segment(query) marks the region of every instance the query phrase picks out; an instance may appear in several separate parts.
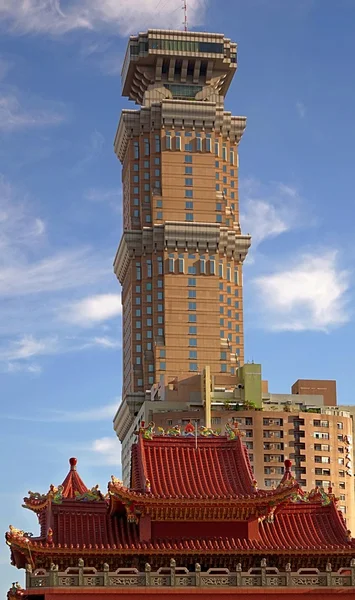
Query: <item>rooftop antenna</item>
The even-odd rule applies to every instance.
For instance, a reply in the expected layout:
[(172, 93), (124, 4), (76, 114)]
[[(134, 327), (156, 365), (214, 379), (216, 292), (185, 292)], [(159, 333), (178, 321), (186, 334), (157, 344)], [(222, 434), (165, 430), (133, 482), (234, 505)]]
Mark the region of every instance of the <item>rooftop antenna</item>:
[(183, 8), (184, 20), (183, 22), (184, 30), (186, 33), (188, 30), (187, 11), (187, 0), (182, 0), (183, 4)]

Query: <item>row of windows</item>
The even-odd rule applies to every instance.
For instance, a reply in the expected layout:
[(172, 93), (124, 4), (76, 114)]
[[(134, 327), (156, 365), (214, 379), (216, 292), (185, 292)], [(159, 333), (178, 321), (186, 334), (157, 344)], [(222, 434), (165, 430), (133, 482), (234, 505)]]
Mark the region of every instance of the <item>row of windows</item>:
[[(151, 168), (151, 164), (150, 160), (144, 160), (143, 163), (143, 168), (145, 169), (149, 169)], [(133, 166), (133, 170), (134, 172), (138, 172), (140, 168), (139, 163), (134, 163)], [(154, 157), (154, 165), (156, 166), (160, 166), (160, 157)], [(135, 142), (135, 144), (138, 144), (138, 142)]]
[[(191, 141), (184, 143), (184, 151), (187, 152), (200, 152), (204, 151), (212, 154), (212, 138), (206, 137), (203, 141), (201, 137), (196, 137), (194, 141), (195, 144)], [(167, 131), (165, 135), (165, 144), (166, 150), (173, 150), (172, 136), (170, 132)], [(175, 150), (181, 151), (183, 146), (180, 132), (175, 132)], [(227, 161), (228, 153), (227, 147), (223, 145), (222, 150), (221, 157), (223, 161)], [(235, 164), (235, 150), (229, 150), (229, 161), (231, 165)], [(220, 145), (218, 141), (214, 141), (214, 152), (216, 156), (220, 156)]]
[[(149, 156), (150, 154), (150, 141), (147, 137), (143, 139), (143, 144), (144, 156)], [(139, 141), (134, 141), (133, 144), (133, 156), (135, 160), (139, 159), (140, 155)], [(161, 149), (160, 140), (160, 134), (159, 136), (158, 134), (154, 136), (154, 149), (155, 153), (160, 153)]]

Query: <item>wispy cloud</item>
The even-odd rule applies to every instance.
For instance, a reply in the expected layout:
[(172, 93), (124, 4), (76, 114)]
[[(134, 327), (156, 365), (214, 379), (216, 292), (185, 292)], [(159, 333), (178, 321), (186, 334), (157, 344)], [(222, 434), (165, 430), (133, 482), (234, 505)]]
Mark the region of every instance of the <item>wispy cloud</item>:
[(10, 70), (12, 66), (12, 62), (0, 56), (0, 82), (4, 79)]
[[(54, 35), (60, 35), (75, 30), (109, 30), (125, 35), (129, 32), (134, 32), (148, 27), (146, 26), (177, 28), (181, 27), (181, 11), (174, 0), (168, 0), (157, 4), (157, 0), (122, 0), (118, 2), (110, 0), (72, 0), (65, 8), (61, 6), (59, 0), (0, 0), (0, 17), (7, 29), (15, 33), (38, 33)], [(189, 0), (189, 19), (190, 25), (201, 25), (207, 0)]]
[(116, 294), (101, 294), (99, 295), (91, 296), (78, 301), (65, 308), (61, 314), (61, 319), (71, 323), (86, 327), (109, 320), (121, 314), (122, 308), (120, 295)]
[(298, 114), (301, 119), (304, 119), (306, 115), (306, 107), (303, 102), (299, 101), (296, 104), (296, 109)]
[(87, 146), (84, 150), (84, 155), (74, 166), (72, 170), (73, 173), (79, 173), (89, 165), (96, 158), (101, 154), (104, 144), (105, 140), (103, 135), (99, 131), (95, 131), (91, 133)]
[(112, 349), (119, 348), (121, 345), (119, 341), (108, 337), (95, 337), (93, 340), (93, 344), (105, 348)]
[(119, 441), (117, 437), (111, 436), (113, 437), (105, 437), (94, 440), (91, 447), (91, 451), (99, 455), (101, 463), (108, 465), (119, 466), (121, 462), (120, 459), (121, 453), (121, 449)]
[(113, 418), (120, 401), (118, 398), (115, 403), (105, 405), (80, 411), (52, 410), (47, 412), (43, 411), (37, 414), (31, 414), (27, 415), (23, 414), (17, 415), (2, 415), (2, 418), (9, 419), (17, 419), (25, 421), (38, 422), (72, 423), (105, 421)]
[(75, 288), (95, 282), (100, 278), (111, 273), (109, 260), (98, 256), (89, 248), (80, 248), (67, 251), (60, 251), (53, 255), (31, 263), (25, 261), (21, 264), (6, 266), (0, 266), (0, 296), (5, 297), (66, 290)]
[(56, 338), (36, 339), (32, 336), (24, 336), (23, 338), (10, 344), (7, 348), (0, 349), (0, 360), (13, 361), (27, 359), (31, 358), (35, 356), (52, 354), (56, 352), (58, 348), (58, 341)]
[(63, 122), (66, 118), (65, 114), (54, 110), (49, 109), (33, 108), (21, 103), (17, 95), (8, 93), (0, 89), (0, 130), (6, 132), (11, 132), (32, 127), (40, 127), (52, 125), (57, 125)]
[(347, 295), (350, 285), (350, 272), (340, 267), (338, 253), (334, 251), (320, 251), (294, 258), (291, 264), (287, 265), (272, 273), (255, 278), (253, 284), (258, 292), (257, 296), (260, 300), (260, 304), (257, 308), (261, 314), (263, 328), (267, 329), (296, 331), (313, 330), (327, 331), (332, 328), (340, 326), (349, 321), (350, 316), (348, 308)]
[(116, 212), (122, 212), (122, 204), (121, 200), (122, 194), (120, 188), (90, 188), (85, 192), (84, 197), (91, 202), (96, 203), (102, 203), (106, 204)]
[(8, 373), (12, 374), (16, 374), (22, 372), (28, 373), (34, 375), (40, 375), (42, 372), (42, 368), (40, 365), (33, 363), (27, 364), (29, 363), (15, 362), (10, 362), (5, 364), (3, 370)]
[(299, 193), (295, 187), (280, 182), (263, 185), (257, 181), (252, 179), (248, 179), (241, 182), (241, 195), (243, 195), (243, 207), (240, 219), (243, 231), (252, 234), (252, 249), (254, 250), (266, 239), (275, 237), (291, 229), (300, 224), (299, 214), (302, 202)]

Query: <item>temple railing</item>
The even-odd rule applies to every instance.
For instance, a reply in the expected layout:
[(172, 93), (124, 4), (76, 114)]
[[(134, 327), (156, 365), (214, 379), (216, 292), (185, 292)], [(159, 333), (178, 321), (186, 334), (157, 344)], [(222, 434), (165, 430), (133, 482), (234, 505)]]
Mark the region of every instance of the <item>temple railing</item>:
[(235, 572), (222, 568), (212, 568), (203, 573), (199, 564), (195, 564), (195, 571), (191, 572), (185, 567), (177, 567), (174, 559), (171, 559), (169, 568), (162, 567), (153, 573), (149, 564), (146, 564), (145, 571), (141, 572), (134, 568), (119, 568), (114, 571), (109, 571), (109, 565), (105, 564), (102, 571), (84, 565), (84, 561), (80, 559), (77, 567), (71, 567), (62, 572), (53, 564), (50, 570), (39, 569), (33, 570), (27, 565), (26, 574), (26, 589), (56, 587), (107, 587), (116, 588), (139, 587), (242, 587), (246, 588), (255, 587), (355, 587), (355, 559), (351, 560), (349, 567), (344, 567), (333, 573), (330, 562), (326, 567), (326, 571), (322, 572), (315, 568), (303, 568), (293, 572), (289, 562), (283, 571), (273, 567), (268, 567), (265, 558), (261, 562), (261, 566), (242, 572), (242, 564), (237, 564)]

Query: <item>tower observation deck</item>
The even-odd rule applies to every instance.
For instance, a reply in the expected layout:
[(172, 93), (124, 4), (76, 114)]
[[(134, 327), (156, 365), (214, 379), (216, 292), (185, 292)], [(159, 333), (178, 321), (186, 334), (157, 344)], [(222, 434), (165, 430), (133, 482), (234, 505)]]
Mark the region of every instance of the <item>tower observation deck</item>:
[(115, 153), (122, 163), (123, 201), (123, 233), (114, 263), (114, 270), (122, 286), (123, 318), (123, 394), (146, 391), (155, 383), (188, 378), (209, 364), (212, 374), (225, 374), (226, 381), (235, 374), (235, 368), (244, 361), (242, 266), (251, 242), (249, 235), (242, 235), (239, 222), (238, 178), (238, 146), (246, 125), (246, 118), (232, 115), (224, 109), (224, 99), (237, 67), (237, 45), (221, 34), (159, 30), (152, 29), (130, 38), (122, 70), (122, 94), (141, 106), (136, 110), (123, 110), (114, 142)]

